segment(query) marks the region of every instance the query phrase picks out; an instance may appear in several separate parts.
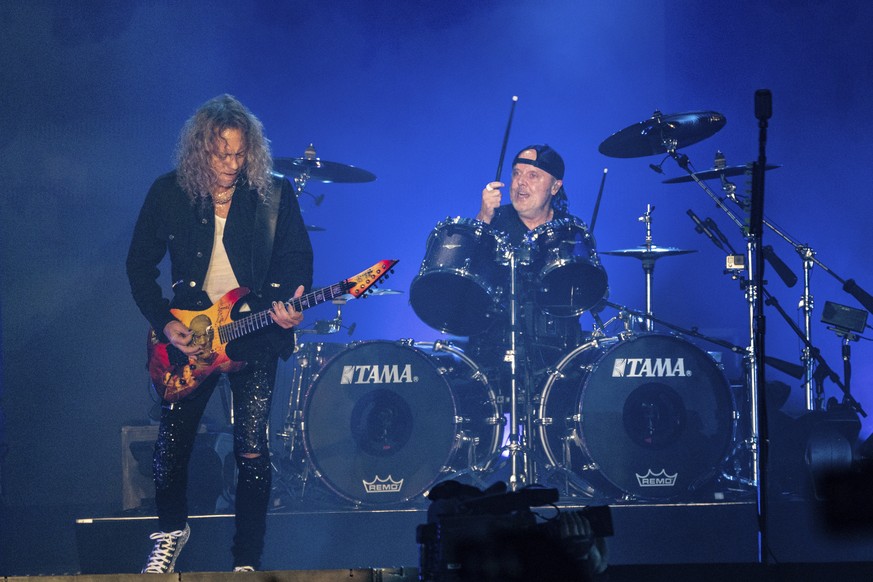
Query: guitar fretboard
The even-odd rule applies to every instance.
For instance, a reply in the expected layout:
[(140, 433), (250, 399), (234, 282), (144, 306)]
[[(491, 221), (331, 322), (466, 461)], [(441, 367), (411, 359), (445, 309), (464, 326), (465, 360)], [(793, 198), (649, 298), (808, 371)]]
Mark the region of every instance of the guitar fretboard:
[[(222, 344), (237, 339), (249, 333), (262, 329), (270, 324), (274, 323), (269, 314), (269, 310), (264, 310), (235, 320), (218, 327), (219, 338)], [(292, 298), (285, 302), (286, 306), (292, 307), (295, 311), (301, 311), (346, 294), (354, 286), (346, 281), (326, 287), (321, 288), (297, 298)]]

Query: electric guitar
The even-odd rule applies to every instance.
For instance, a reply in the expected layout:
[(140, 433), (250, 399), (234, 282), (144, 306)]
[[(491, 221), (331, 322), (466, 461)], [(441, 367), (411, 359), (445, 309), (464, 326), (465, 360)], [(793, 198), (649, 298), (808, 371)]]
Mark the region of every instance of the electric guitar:
[[(249, 292), (249, 288), (241, 287), (227, 293), (209, 308), (202, 311), (171, 309), (171, 313), (193, 332), (193, 344), (201, 347), (201, 356), (186, 356), (172, 344), (159, 341), (157, 333), (152, 329), (148, 333), (147, 351), (148, 359), (147, 368), (157, 394), (166, 401), (174, 402), (186, 397), (199, 387), (203, 381), (216, 372), (231, 372), (240, 370), (245, 366), (245, 362), (231, 360), (226, 353), (228, 343), (274, 323), (268, 310), (242, 315), (233, 309)], [(382, 260), (357, 275), (334, 284), (288, 300), (286, 304), (298, 312), (350, 293), (355, 299), (363, 296), (385, 278), (398, 260)]]

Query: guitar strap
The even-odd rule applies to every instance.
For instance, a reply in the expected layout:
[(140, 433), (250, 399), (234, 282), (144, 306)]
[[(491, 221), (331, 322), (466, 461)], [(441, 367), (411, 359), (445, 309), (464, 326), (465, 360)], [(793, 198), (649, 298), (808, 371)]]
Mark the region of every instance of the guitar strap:
[(271, 260), (274, 241), (282, 192), (281, 184), (278, 184), (265, 201), (258, 201), (255, 219), (255, 233), (252, 246), (252, 273), (253, 288), (258, 294), (262, 290), (267, 274)]

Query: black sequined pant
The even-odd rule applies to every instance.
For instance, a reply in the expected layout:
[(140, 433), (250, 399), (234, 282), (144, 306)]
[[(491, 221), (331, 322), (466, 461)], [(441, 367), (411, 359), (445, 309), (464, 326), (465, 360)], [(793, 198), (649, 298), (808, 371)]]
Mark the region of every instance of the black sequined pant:
[[(236, 491), (236, 533), (233, 546), (234, 565), (259, 566), (266, 527), (266, 514), (271, 488), (271, 470), (268, 445), (267, 428), (270, 407), (277, 366), (277, 357), (272, 357), (252, 362), (241, 371), (228, 374), (233, 400), (234, 422), (234, 452), (239, 472)], [(183, 529), (188, 517), (187, 487), (189, 462), (200, 420), (220, 376), (216, 375), (203, 383), (190, 398), (174, 403), (164, 403), (154, 455), (154, 477), (160, 530), (167, 532)], [(244, 455), (259, 455), (251, 459)]]

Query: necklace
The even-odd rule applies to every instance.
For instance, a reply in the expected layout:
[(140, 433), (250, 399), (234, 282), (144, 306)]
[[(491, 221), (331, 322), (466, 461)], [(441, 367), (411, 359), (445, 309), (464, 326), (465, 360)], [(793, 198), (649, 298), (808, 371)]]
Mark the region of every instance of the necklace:
[(234, 186), (222, 193), (224, 197), (223, 198), (217, 194), (212, 196), (214, 204), (219, 205), (224, 205), (229, 203), (234, 195), (236, 186)]

